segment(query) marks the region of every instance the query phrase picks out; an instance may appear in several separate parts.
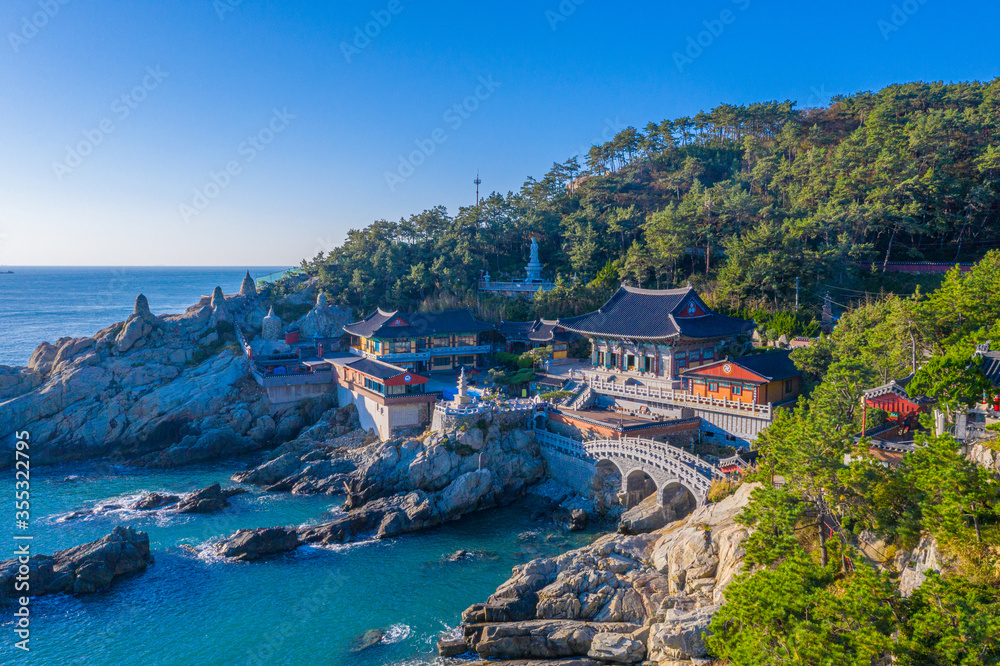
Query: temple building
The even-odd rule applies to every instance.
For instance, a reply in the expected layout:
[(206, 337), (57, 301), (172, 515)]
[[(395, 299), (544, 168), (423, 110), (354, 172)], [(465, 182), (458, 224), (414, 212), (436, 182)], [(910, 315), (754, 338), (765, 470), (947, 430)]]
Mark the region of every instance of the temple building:
[(434, 405), (441, 395), (424, 391), (429, 378), (408, 371), (404, 368), (379, 361), (348, 354), (339, 354), (326, 357), (324, 361), (332, 365), (334, 381), (337, 387), (338, 404), (342, 406), (353, 403), (357, 407), (362, 427), (367, 430), (375, 429), (383, 441), (392, 437), (399, 429), (430, 424)]
[(531, 298), (540, 291), (548, 291), (555, 288), (555, 284), (548, 280), (543, 279), (542, 274), (543, 268), (539, 258), (539, 249), (537, 240), (533, 238), (531, 242), (529, 261), (525, 268), (526, 276), (524, 280), (492, 282), (489, 272), (485, 273), (479, 283), (480, 291), (500, 293), (509, 296), (519, 296)]
[(379, 309), (364, 320), (344, 326), (343, 330), (351, 337), (350, 352), (356, 355), (397, 365), (413, 372), (433, 372), (483, 368), (492, 345), (484, 335), (495, 330), (494, 325), (476, 320), (466, 308), (437, 312), (403, 313), (396, 311), (389, 312)]
[(699, 417), (704, 435), (721, 437), (733, 444), (750, 443), (773, 419), (773, 409), (793, 404), (801, 389), (801, 376), (785, 352), (729, 359), (727, 353), (749, 347), (749, 336), (756, 326), (753, 322), (714, 313), (690, 285), (683, 289), (651, 290), (622, 286), (598, 311), (580, 316), (562, 319), (558, 322), (565, 330), (581, 334), (591, 341), (591, 369), (584, 371), (583, 385), (567, 407), (579, 416), (591, 407), (653, 420), (676, 420)]
[(559, 326), (589, 338), (592, 344), (592, 364), (596, 372), (609, 376), (623, 373), (659, 379), (675, 388), (682, 388), (681, 376), (688, 369), (715, 362), (719, 351), (751, 333), (755, 326), (753, 322), (724, 316), (711, 311), (692, 287), (672, 290), (650, 290), (623, 286), (597, 312), (559, 320)]
[(537, 320), (526, 322), (514, 322), (502, 321), (497, 330), (505, 341), (506, 352), (514, 354), (519, 354), (535, 349), (552, 345), (553, 351), (553, 360), (560, 360), (568, 358), (569, 343), (582, 337), (577, 333), (568, 331), (559, 325), (558, 321), (551, 320)]
[(684, 375), (690, 392), (696, 395), (715, 399), (762, 405), (773, 404), (779, 405), (795, 400), (801, 393), (801, 373), (790, 358), (789, 351), (777, 351), (732, 359), (728, 358), (686, 371)]

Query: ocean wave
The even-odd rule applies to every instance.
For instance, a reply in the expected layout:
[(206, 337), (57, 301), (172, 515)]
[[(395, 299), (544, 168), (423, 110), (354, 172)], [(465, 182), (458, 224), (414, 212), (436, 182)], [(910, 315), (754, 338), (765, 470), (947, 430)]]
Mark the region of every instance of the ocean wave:
[(411, 626), (402, 623), (398, 623), (392, 625), (384, 631), (381, 641), (384, 644), (393, 644), (398, 643), (408, 638), (411, 632)]
[(322, 544), (320, 543), (308, 544), (300, 548), (298, 552), (304, 554), (318, 554), (316, 551), (335, 552), (343, 552), (370, 545), (382, 543), (379, 539), (372, 538), (354, 542), (338, 544)]
[(150, 510), (142, 510), (134, 508), (138, 503), (153, 493), (147, 491), (141, 491), (137, 493), (130, 493), (97, 501), (91, 505), (47, 517), (43, 520), (48, 523), (63, 523), (71, 521), (88, 521), (110, 516), (127, 521), (142, 518), (152, 519), (160, 524), (168, 520), (167, 515), (163, 508)]

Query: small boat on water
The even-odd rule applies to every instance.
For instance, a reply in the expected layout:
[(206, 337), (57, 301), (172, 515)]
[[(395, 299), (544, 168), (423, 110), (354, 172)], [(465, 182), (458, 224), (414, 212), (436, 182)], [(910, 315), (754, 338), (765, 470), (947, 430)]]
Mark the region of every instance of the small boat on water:
[(0, 270), (0, 274), (12, 274), (15, 272), (12, 270)]

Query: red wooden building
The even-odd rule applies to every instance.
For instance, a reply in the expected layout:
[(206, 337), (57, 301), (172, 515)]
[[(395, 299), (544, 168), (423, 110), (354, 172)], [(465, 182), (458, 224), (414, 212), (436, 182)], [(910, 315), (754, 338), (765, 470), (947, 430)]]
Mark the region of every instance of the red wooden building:
[(788, 350), (718, 361), (686, 371), (683, 376), (689, 385), (689, 391), (695, 395), (723, 400), (762, 405), (782, 403), (796, 399), (801, 392), (801, 373), (790, 358)]

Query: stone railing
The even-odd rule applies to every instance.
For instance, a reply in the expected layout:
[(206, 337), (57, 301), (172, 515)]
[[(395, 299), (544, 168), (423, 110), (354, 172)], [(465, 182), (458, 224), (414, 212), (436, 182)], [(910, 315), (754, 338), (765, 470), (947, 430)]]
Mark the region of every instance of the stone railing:
[[(647, 473), (658, 471), (677, 478), (703, 494), (707, 494), (713, 478), (724, 476), (720, 470), (699, 459), (701, 469), (707, 467), (710, 471), (707, 475), (680, 458), (676, 457), (674, 451), (663, 450), (668, 445), (650, 446), (650, 444), (661, 444), (645, 440), (599, 440), (584, 443), (584, 448), (591, 457), (598, 458), (603, 457), (628, 460), (638, 463), (637, 467)], [(649, 474), (655, 478), (658, 474)]]
[(700, 396), (683, 391), (644, 385), (629, 385), (592, 378), (587, 382), (595, 392), (607, 395), (653, 401), (666, 404), (742, 416), (771, 420), (773, 406), (739, 402)]
[(535, 401), (530, 399), (518, 399), (503, 401), (483, 401), (462, 405), (458, 405), (450, 401), (440, 401), (435, 404), (435, 410), (441, 414), (451, 416), (458, 416), (477, 415), (498, 412), (513, 412), (534, 410), (536, 406)]

